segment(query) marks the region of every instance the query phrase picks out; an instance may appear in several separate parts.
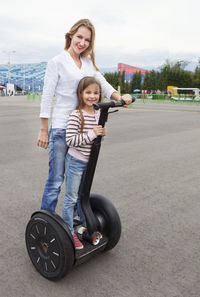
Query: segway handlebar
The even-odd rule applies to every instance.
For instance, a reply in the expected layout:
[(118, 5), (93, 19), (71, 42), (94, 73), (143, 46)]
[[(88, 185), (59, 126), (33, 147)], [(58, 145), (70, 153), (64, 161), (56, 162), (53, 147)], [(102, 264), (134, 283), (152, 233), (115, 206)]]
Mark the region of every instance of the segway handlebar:
[[(107, 108), (121, 107), (125, 105), (127, 103), (123, 100), (119, 101), (111, 100), (109, 102), (105, 102), (97, 103), (93, 104), (95, 110)], [(132, 97), (132, 104), (136, 99), (136, 97)]]

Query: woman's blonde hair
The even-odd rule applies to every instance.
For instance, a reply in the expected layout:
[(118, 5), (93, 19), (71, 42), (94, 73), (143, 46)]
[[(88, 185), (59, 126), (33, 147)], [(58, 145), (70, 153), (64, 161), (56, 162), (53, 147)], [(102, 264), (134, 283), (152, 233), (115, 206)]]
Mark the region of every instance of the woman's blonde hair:
[(79, 27), (84, 26), (90, 30), (91, 34), (91, 38), (89, 46), (82, 54), (81, 52), (81, 56), (86, 57), (89, 55), (90, 55), (91, 59), (96, 70), (99, 70), (97, 66), (96, 67), (95, 58), (94, 48), (95, 34), (95, 29), (93, 25), (90, 21), (89, 19), (81, 19), (72, 26), (69, 32), (65, 34), (65, 50), (68, 50), (71, 44), (71, 37), (78, 31)]
[(100, 94), (99, 98), (99, 102), (101, 102), (102, 98), (102, 88), (100, 83), (99, 80), (94, 77), (87, 76), (87, 77), (82, 78), (79, 83), (77, 88), (77, 92), (78, 100), (79, 101), (78, 105), (76, 109), (79, 111), (81, 120), (81, 133), (83, 132), (84, 124), (84, 117), (82, 111), (83, 108), (85, 104), (84, 103), (82, 96), (84, 90), (89, 86), (93, 84), (97, 84), (99, 86)]

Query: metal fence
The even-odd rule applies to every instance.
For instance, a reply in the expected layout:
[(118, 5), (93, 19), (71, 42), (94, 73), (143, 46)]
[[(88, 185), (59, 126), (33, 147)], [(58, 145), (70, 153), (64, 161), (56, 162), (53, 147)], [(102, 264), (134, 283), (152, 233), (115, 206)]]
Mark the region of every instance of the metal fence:
[(154, 100), (165, 101), (163, 100), (177, 101), (184, 102), (182, 101), (195, 102), (200, 102), (200, 96), (187, 94), (178, 94), (174, 95), (164, 94), (143, 94), (139, 93), (137, 94), (131, 94), (134, 96), (138, 99), (149, 100)]

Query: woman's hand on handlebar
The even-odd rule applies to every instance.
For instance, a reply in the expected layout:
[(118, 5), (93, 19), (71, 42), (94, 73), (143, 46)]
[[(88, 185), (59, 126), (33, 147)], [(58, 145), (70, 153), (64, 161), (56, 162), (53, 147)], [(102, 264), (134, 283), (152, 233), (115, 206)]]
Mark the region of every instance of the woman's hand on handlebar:
[(37, 141), (37, 145), (42, 148), (47, 149), (48, 147), (48, 130), (44, 129), (40, 129), (39, 135)]
[(132, 96), (130, 94), (126, 94), (121, 97), (124, 102), (125, 100), (125, 104), (126, 103), (123, 107), (127, 108), (130, 103), (131, 105), (132, 101)]

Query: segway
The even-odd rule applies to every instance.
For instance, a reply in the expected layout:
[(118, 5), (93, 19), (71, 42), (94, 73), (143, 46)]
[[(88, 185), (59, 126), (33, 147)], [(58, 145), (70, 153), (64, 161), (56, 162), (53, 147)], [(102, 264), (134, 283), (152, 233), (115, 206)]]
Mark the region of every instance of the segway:
[[(45, 210), (40, 210), (33, 213), (27, 225), (25, 235), (27, 251), (34, 266), (39, 273), (47, 279), (54, 281), (62, 278), (71, 270), (74, 265), (80, 264), (86, 261), (92, 256), (100, 252), (107, 251), (115, 247), (120, 238), (121, 232), (121, 224), (119, 215), (113, 204), (106, 198), (97, 194), (90, 194), (93, 179), (100, 149), (102, 136), (98, 136), (93, 143), (85, 177), (85, 181), (81, 195), (81, 206), (86, 219), (87, 226), (87, 230), (81, 234), (78, 234), (84, 244), (84, 248), (80, 250), (75, 250), (75, 248), (72, 235), (67, 225), (59, 215)], [(99, 124), (104, 127), (108, 117), (109, 112), (109, 108), (125, 106), (125, 102), (122, 100), (120, 101), (112, 101), (94, 104), (96, 110), (101, 109)], [(74, 220), (75, 230), (79, 230), (81, 222)], [(136, 100), (133, 97), (133, 102)], [(101, 239), (101, 234), (103, 235)]]

